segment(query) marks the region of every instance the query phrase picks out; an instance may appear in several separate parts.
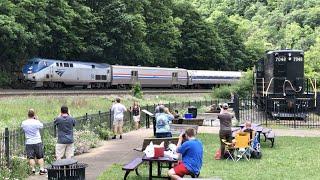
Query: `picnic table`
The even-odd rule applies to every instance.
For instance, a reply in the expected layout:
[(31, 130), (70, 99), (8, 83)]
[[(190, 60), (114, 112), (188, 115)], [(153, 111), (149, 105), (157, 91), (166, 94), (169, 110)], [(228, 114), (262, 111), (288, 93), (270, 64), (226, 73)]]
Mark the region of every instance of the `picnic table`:
[[(141, 159), (145, 162), (148, 162), (149, 166), (149, 180), (153, 178), (164, 178), (168, 179), (170, 177), (166, 176), (161, 176), (161, 164), (164, 163), (168, 163), (169, 166), (167, 167), (170, 169), (172, 168), (172, 164), (178, 162), (178, 160), (172, 158), (166, 157), (153, 158), (149, 158), (145, 156)], [(153, 165), (153, 163), (157, 163), (157, 174), (156, 176), (152, 175)]]
[(202, 118), (178, 118), (180, 119), (175, 119), (171, 122), (174, 124), (184, 124), (195, 125), (202, 126), (203, 124), (204, 119)]

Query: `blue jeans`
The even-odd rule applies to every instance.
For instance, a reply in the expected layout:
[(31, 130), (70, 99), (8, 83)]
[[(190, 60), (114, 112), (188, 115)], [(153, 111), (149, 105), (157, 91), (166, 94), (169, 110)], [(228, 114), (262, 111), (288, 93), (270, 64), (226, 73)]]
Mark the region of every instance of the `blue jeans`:
[(172, 136), (171, 132), (163, 132), (161, 133), (156, 133), (156, 138), (161, 138), (172, 137)]

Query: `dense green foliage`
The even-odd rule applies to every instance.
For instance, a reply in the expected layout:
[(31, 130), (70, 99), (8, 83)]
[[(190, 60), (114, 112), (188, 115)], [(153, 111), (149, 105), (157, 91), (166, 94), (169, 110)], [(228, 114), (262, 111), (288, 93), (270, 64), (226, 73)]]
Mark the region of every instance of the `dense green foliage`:
[(83, 0), (79, 1), (67, 0), (0, 0), (0, 49), (1, 71), (9, 72), (10, 76), (4, 73), (0, 74), (0, 87), (11, 83), (8, 79), (15, 72), (20, 71), (21, 66), (28, 59), (33, 57), (104, 62), (111, 64), (163, 66), (173, 67), (177, 66), (192, 69), (235, 70), (244, 70), (253, 65), (255, 60), (262, 56), (265, 50), (270, 49), (291, 48), (302, 49), (306, 51), (307, 72), (311, 76), (318, 67), (316, 61), (318, 56), (320, 28), (319, 29), (320, 1), (316, 0), (285, 0), (281, 1), (271, 0), (143, 0)]
[[(320, 165), (318, 157), (318, 152), (313, 149), (317, 149), (318, 138), (312, 137), (276, 137), (276, 143), (274, 148), (269, 148), (270, 142), (261, 142), (262, 146), (262, 159), (252, 159), (248, 162), (243, 159), (236, 163), (228, 160), (214, 160), (215, 155), (215, 151), (219, 148), (220, 144), (218, 135), (210, 134), (199, 134), (198, 138), (202, 141), (204, 149), (203, 165), (200, 174), (200, 178), (209, 179), (222, 179), (233, 180), (244, 179), (248, 180), (263, 179), (290, 179), (294, 180), (303, 179), (310, 179), (314, 180), (319, 179), (319, 171)], [(102, 180), (106, 179), (115, 180), (122, 178), (124, 173), (120, 164), (115, 164), (100, 175), (98, 179)], [(136, 180), (147, 179), (148, 175), (148, 165), (147, 164), (139, 166), (139, 173), (142, 176), (138, 176), (134, 173), (130, 173), (127, 179), (130, 180)], [(162, 171), (162, 175), (166, 175), (167, 169), (163, 167)], [(153, 174), (156, 174), (156, 168), (153, 168)], [(190, 176), (185, 177), (189, 178)]]
[(214, 98), (230, 99), (233, 92), (233, 94), (237, 94), (242, 98), (250, 96), (253, 89), (253, 74), (252, 70), (248, 70), (247, 72), (243, 73), (243, 75), (240, 80), (234, 84), (230, 85), (225, 85), (218, 87), (213, 88), (213, 90), (211, 96)]

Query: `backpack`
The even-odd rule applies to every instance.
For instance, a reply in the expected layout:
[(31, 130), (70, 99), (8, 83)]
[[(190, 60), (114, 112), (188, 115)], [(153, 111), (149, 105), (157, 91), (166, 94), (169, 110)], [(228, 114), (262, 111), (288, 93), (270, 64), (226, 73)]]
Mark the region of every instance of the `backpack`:
[(259, 141), (258, 140), (258, 134), (256, 134), (254, 138), (252, 143), (251, 144), (251, 151), (252, 149), (251, 156), (252, 158), (261, 159), (262, 155)]

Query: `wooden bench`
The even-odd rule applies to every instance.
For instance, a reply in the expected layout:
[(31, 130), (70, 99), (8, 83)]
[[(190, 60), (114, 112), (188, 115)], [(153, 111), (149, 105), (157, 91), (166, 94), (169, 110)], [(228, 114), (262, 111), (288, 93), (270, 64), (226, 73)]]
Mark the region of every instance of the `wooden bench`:
[(124, 180), (126, 180), (127, 177), (131, 171), (135, 170), (136, 173), (139, 177), (138, 168), (143, 162), (141, 157), (138, 157), (136, 158), (127, 164), (123, 166), (122, 170), (125, 170), (126, 172), (124, 176)]
[(263, 141), (267, 142), (265, 141), (270, 140), (271, 142), (271, 149), (274, 145), (275, 137), (275, 133), (271, 130), (273, 129), (264, 128), (262, 131), (263, 136), (264, 134), (265, 140)]
[(173, 135), (180, 135), (180, 134), (185, 132), (185, 130), (187, 130), (189, 128), (193, 128), (195, 131), (196, 134), (198, 130), (198, 125), (194, 125), (182, 124), (170, 124), (170, 131), (172, 134)]

